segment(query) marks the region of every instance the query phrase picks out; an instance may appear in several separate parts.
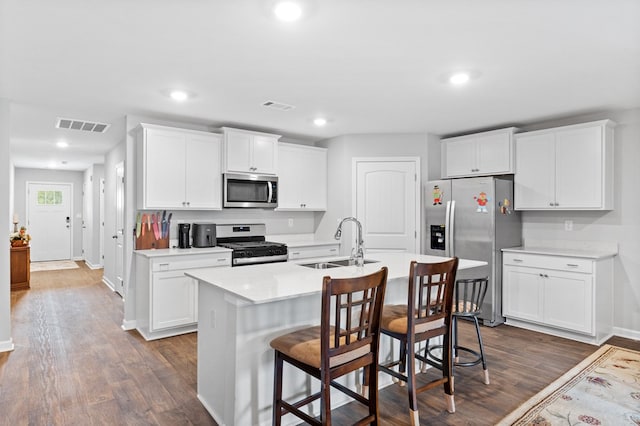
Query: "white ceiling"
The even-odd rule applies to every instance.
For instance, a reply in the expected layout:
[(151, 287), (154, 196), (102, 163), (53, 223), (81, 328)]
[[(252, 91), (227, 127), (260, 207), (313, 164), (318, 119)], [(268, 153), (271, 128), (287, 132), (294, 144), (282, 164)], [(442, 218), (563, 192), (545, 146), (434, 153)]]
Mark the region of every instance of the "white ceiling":
[[(0, 0), (0, 97), (11, 101), (11, 142), (13, 162), (20, 167), (47, 167), (52, 160), (59, 168), (81, 170), (93, 163), (102, 163), (103, 154), (124, 139), (124, 116), (130, 113), (213, 127), (228, 125), (275, 132), (295, 139), (318, 140), (343, 134), (427, 132), (444, 135), (600, 111), (640, 107), (640, 0), (446, 0), (305, 0), (308, 14), (300, 22), (284, 24), (273, 19), (268, 10), (271, 0), (56, 0)], [(112, 123), (105, 135), (54, 129), (56, 116)], [(460, 68), (471, 69), (481, 74), (465, 87), (452, 87), (441, 81), (444, 74)], [(162, 93), (170, 88), (181, 88), (196, 93), (195, 99), (178, 105)], [(267, 99), (293, 105), (297, 108), (286, 112), (261, 107)], [(318, 114), (331, 120), (325, 128), (315, 128), (310, 121)], [(53, 145), (62, 138), (71, 146), (62, 152)]]

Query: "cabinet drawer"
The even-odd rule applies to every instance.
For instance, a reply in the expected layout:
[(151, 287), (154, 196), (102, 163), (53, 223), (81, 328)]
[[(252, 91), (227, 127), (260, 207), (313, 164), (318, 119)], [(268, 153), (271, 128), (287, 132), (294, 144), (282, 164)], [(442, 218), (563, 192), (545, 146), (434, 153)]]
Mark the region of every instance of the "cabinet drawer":
[(152, 272), (177, 270), (186, 269), (225, 266), (231, 266), (231, 253), (210, 253), (206, 254), (202, 254), (198, 254), (179, 256), (171, 256), (159, 259), (154, 259), (152, 263)]
[(592, 273), (593, 269), (593, 261), (589, 259), (578, 258), (562, 256), (552, 256), (533, 254), (526, 254), (506, 252), (503, 255), (503, 264), (510, 265), (558, 270), (564, 271), (584, 273)]
[(313, 246), (305, 247), (289, 248), (289, 260), (308, 258), (322, 257), (339, 256), (339, 245), (332, 245), (330, 246)]

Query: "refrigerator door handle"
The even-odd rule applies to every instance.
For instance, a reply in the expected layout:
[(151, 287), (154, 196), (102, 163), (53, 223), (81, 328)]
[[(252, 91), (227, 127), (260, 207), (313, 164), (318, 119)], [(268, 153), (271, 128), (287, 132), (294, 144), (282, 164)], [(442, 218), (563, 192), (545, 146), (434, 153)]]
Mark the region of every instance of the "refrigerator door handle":
[(448, 232), (449, 246), (449, 257), (455, 257), (455, 242), (454, 238), (455, 224), (455, 200), (450, 200), (450, 209), (448, 218), (449, 222)]

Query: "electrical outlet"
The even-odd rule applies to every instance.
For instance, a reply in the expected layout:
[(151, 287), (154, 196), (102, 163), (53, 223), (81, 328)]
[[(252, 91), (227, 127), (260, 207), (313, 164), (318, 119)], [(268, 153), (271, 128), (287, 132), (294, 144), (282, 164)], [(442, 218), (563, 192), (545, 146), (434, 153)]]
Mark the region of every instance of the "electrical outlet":
[(289, 218), (288, 221), (288, 227), (293, 227), (294, 225), (294, 220), (293, 218)]
[(571, 220), (565, 220), (564, 224), (565, 230), (566, 231), (572, 231), (573, 229), (573, 221)]

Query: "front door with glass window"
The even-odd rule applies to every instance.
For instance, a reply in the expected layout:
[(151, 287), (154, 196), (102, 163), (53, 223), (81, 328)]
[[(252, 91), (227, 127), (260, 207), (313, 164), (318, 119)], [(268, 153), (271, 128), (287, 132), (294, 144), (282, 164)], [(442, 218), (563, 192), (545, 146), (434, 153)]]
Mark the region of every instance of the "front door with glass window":
[(27, 188), (28, 209), (27, 213), (28, 217), (27, 223), (28, 231), (32, 238), (31, 243), (31, 261), (66, 260), (71, 259), (72, 215), (72, 183), (28, 183)]

